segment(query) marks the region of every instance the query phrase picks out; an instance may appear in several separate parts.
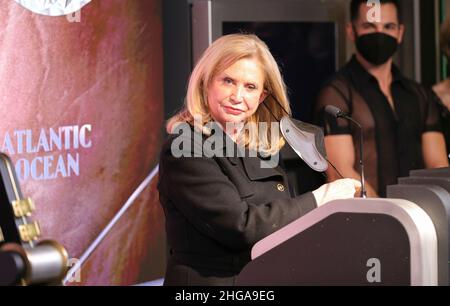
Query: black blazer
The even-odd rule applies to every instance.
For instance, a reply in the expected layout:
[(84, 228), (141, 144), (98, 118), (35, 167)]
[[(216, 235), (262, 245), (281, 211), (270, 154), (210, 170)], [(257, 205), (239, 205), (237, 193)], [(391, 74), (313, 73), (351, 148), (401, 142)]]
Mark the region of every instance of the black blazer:
[[(169, 251), (164, 285), (233, 285), (235, 277), (250, 260), (250, 252), (253, 245), (263, 238), (309, 212), (318, 206), (311, 192), (295, 198), (290, 197), (286, 173), (278, 166), (274, 168), (261, 168), (261, 159), (257, 157), (248, 157), (249, 152), (243, 157), (234, 156), (228, 157), (208, 157), (211, 152), (204, 150), (201, 157), (174, 157), (171, 151), (172, 144), (182, 147), (179, 140), (194, 142), (193, 136), (170, 135), (162, 148), (160, 159), (160, 173), (158, 186), (160, 199), (166, 218), (166, 232)], [(227, 146), (226, 141), (213, 146), (214, 152), (225, 151)], [(194, 146), (184, 146), (183, 151), (187, 156), (193, 156)], [(195, 143), (198, 149), (205, 144), (205, 137), (200, 136)], [(224, 136), (226, 140), (231, 141), (228, 136)]]

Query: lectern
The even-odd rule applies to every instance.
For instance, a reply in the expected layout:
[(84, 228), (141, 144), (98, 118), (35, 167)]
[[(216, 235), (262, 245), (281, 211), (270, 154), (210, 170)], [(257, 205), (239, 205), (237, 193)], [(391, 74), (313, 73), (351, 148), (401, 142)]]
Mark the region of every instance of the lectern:
[(429, 215), (433, 222), (436, 229), (438, 244), (438, 285), (449, 285), (450, 265), (449, 235), (450, 229), (450, 168), (442, 168), (440, 169), (427, 169), (410, 171), (410, 177), (399, 178), (399, 185), (387, 186), (387, 196), (390, 198), (399, 198), (408, 200), (414, 202), (424, 210)]
[(436, 229), (429, 215), (417, 205), (409, 201), (401, 199), (350, 199), (332, 201), (316, 209), (260, 241), (252, 249), (252, 261), (244, 267), (237, 279), (237, 285), (261, 286), (286, 285), (438, 285), (438, 262)]

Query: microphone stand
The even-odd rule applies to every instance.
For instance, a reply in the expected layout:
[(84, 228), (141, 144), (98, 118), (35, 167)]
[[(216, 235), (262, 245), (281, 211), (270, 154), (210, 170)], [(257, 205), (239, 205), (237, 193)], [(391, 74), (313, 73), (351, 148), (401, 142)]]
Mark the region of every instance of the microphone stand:
[(340, 112), (337, 116), (338, 117), (342, 117), (348, 120), (354, 124), (359, 128), (360, 136), (360, 149), (359, 147), (360, 155), (359, 163), (360, 165), (361, 187), (361, 191), (360, 196), (362, 198), (367, 198), (367, 195), (365, 185), (364, 171), (363, 154), (363, 132), (362, 127), (359, 123), (349, 116), (344, 113)]

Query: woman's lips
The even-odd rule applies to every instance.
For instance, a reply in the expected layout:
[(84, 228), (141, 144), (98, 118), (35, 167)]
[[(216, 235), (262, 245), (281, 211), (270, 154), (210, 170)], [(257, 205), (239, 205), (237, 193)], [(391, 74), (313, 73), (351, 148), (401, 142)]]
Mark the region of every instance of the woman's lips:
[(227, 113), (234, 115), (239, 115), (245, 111), (238, 109), (231, 107), (227, 106), (223, 106), (223, 107)]

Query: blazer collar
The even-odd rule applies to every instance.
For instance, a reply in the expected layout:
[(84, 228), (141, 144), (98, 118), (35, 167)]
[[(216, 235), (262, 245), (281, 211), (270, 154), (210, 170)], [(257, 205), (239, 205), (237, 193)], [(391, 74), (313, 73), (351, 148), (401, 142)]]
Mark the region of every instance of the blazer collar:
[[(210, 135), (207, 139), (214, 142), (215, 151), (222, 151), (223, 153), (233, 165), (238, 165), (241, 159), (246, 173), (250, 180), (259, 180), (276, 176), (283, 176), (283, 172), (280, 171), (279, 161), (280, 155), (278, 155), (278, 159), (275, 159), (272, 155), (272, 159), (268, 158), (261, 158), (255, 151), (251, 151), (243, 148), (237, 144), (217, 125), (215, 131), (220, 133), (218, 136)], [(217, 137), (219, 137), (222, 136), (222, 141), (217, 141)]]

